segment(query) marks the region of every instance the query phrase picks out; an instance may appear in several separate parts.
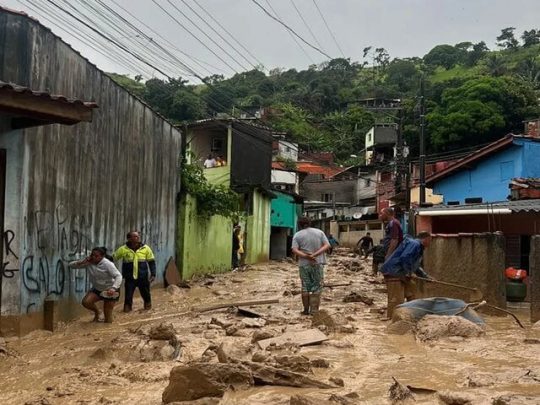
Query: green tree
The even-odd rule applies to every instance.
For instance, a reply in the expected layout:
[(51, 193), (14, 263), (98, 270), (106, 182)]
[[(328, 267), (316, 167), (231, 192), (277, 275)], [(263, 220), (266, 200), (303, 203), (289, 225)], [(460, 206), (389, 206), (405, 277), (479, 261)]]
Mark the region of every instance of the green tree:
[(130, 78), (128, 75), (124, 75), (113, 73), (108, 73), (109, 76), (118, 84), (126, 89), (133, 94), (137, 96), (142, 98), (144, 96), (145, 88), (145, 84), (141, 82), (143, 77), (139, 75), (135, 76), (135, 79)]
[(468, 66), (472, 66), (476, 65), (478, 61), (484, 57), (489, 50), (484, 41), (481, 41), (477, 43), (472, 45), (472, 50), (469, 51), (467, 55), (467, 59), (466, 63)]
[(525, 81), (530, 84), (532, 88), (536, 89), (540, 89), (540, 61), (536, 58), (532, 57), (523, 60), (519, 62), (516, 68), (517, 74)]
[(487, 69), (489, 74), (496, 77), (506, 74), (507, 70), (507, 66), (502, 56), (495, 54), (490, 54), (486, 60), (485, 65)]
[(523, 47), (529, 47), (540, 43), (540, 30), (533, 29), (529, 30), (530, 31), (525, 30), (522, 35), (521, 38), (523, 41)]
[(415, 63), (409, 60), (396, 58), (388, 66), (386, 74), (386, 82), (387, 84), (396, 86), (397, 90), (402, 93), (406, 93), (411, 92), (417, 89), (419, 84), (420, 72)]
[(446, 89), (442, 94), (441, 103), (430, 112), (427, 116), (429, 134), (431, 134), (431, 142), (437, 150), (450, 150), (457, 147), (471, 146), (491, 141), (509, 132), (520, 128), (522, 120), (537, 109), (534, 93), (521, 81), (507, 77), (496, 78), (483, 76), (468, 80), (459, 87)]
[(515, 27), (508, 27), (501, 30), (501, 34), (497, 38), (497, 45), (502, 48), (507, 49), (514, 49), (518, 47), (519, 43), (514, 35)]
[(181, 78), (165, 81), (156, 78), (147, 80), (143, 97), (151, 105), (168, 118), (177, 122), (194, 120), (202, 118), (206, 115), (206, 104), (201, 97), (194, 92), (194, 87), (186, 85), (187, 81)]
[(447, 69), (451, 69), (453, 67), (457, 64), (464, 62), (466, 57), (467, 51), (450, 45), (445, 44), (443, 45), (437, 45), (426, 54), (423, 59), (425, 64), (429, 66), (441, 66)]

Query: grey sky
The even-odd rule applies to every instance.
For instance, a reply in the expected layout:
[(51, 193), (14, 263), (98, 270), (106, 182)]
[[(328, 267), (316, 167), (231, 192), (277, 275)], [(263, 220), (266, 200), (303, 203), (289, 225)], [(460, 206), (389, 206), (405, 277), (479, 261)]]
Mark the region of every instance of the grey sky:
[[(445, 43), (453, 44), (464, 41), (477, 42), (484, 39), (490, 48), (495, 48), (495, 38), (503, 27), (514, 26), (519, 37), (524, 29), (540, 28), (540, 0), (316, 0), (345, 55), (355, 61), (361, 60), (363, 48), (370, 45), (386, 48), (392, 57), (422, 56), (435, 45)], [(324, 56), (304, 45), (311, 61), (302, 51), (282, 26), (272, 20), (250, 0), (196, 0), (204, 7), (268, 68), (281, 67), (303, 69), (313, 62), (319, 63), (325, 60)], [(225, 70), (229, 76), (233, 71), (189, 35), (150, 0), (115, 0), (189, 55), (199, 58)], [(333, 57), (339, 57), (340, 53), (316, 10), (313, 0), (293, 0), (325, 51)], [(38, 14), (37, 18), (101, 68), (107, 71), (135, 74), (134, 70), (118, 64), (116, 57), (104, 57), (71, 35), (57, 29)], [(294, 8), (291, 0), (268, 0), (281, 18), (309, 42), (316, 43)], [(37, 13), (29, 9), (27, 0), (0, 0), (0, 4), (12, 8), (25, 11), (34, 17)], [(180, 21), (189, 26), (182, 16), (165, 0), (155, 0), (172, 13)], [(197, 17), (179, 0), (169, 0), (196, 21)], [(224, 48), (243, 64), (248, 64), (224, 44)], [(241, 70), (227, 55), (221, 53), (221, 57), (234, 67)], [(215, 34), (205, 27), (205, 32), (217, 41), (222, 42)], [(45, 7), (51, 7), (46, 0), (31, 0)], [(201, 33), (192, 30), (203, 42), (209, 42)], [(256, 0), (262, 5), (270, 11), (267, 0)], [(195, 0), (184, 0), (196, 9)], [(134, 38), (122, 38), (126, 41), (144, 41)], [(148, 68), (146, 76), (158, 73)], [(112, 7), (116, 7), (111, 0), (103, 0)], [(196, 69), (203, 77), (209, 73)], [(77, 5), (77, 1), (70, 1), (72, 5)], [(155, 60), (156, 65), (160, 65), (160, 60)]]

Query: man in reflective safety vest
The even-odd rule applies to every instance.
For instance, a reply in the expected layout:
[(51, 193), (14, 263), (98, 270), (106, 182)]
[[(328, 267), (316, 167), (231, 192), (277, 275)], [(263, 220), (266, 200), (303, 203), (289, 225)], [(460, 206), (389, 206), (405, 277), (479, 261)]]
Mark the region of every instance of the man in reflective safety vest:
[(137, 287), (144, 302), (144, 309), (151, 309), (151, 302), (150, 283), (156, 278), (156, 267), (154, 255), (150, 247), (141, 243), (140, 234), (136, 231), (132, 231), (127, 234), (127, 240), (126, 244), (117, 249), (113, 256), (115, 261), (122, 260), (122, 273), (125, 283), (124, 312), (130, 312), (132, 308), (133, 295)]

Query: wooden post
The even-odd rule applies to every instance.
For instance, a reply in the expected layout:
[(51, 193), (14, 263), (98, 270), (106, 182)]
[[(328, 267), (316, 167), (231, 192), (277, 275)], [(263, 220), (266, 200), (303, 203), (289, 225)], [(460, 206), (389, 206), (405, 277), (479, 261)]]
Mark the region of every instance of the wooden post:
[(43, 309), (44, 317), (44, 329), (50, 331), (54, 332), (56, 328), (57, 324), (58, 311), (58, 301), (50, 298), (46, 298), (44, 304), (44, 311)]

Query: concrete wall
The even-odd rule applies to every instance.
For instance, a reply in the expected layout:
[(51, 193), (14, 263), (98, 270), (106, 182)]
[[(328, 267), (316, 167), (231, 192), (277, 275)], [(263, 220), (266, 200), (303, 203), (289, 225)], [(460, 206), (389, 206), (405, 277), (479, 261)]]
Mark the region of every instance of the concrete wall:
[(283, 140), (279, 140), (278, 143), (278, 151), (277, 155), (282, 158), (291, 160), (296, 162), (298, 159), (298, 144)]
[[(434, 194), (432, 189), (426, 187), (425, 194), (425, 202), (435, 204), (442, 204), (444, 199), (442, 195)], [(418, 205), (420, 200), (420, 186), (416, 186), (411, 188), (410, 193), (410, 203), (414, 205)]]
[(271, 229), (270, 224), (271, 202), (270, 198), (264, 195), (259, 190), (253, 190), (253, 214), (247, 217), (246, 224), (245, 264), (252, 264), (266, 261), (269, 259), (270, 239)]
[(376, 200), (376, 195), (377, 173), (359, 173), (362, 178), (358, 178), (356, 185), (355, 198), (356, 196), (355, 203), (365, 200)]
[(7, 150), (8, 174), (4, 239), (6, 247), (4, 257), (9, 276), (3, 278), (2, 314), (16, 318), (2, 319), (2, 328), (10, 328), (12, 333), (21, 333), (43, 325), (42, 309), (45, 297), (59, 299), (63, 317), (68, 318), (81, 308), (79, 302), (89, 286), (85, 270), (68, 270), (66, 262), (86, 254), (95, 244), (113, 249), (123, 243), (128, 229), (139, 229), (156, 254), (159, 279), (169, 257), (174, 256), (176, 197), (179, 187), (180, 132), (140, 101), (132, 96), (49, 31), (30, 18), (0, 10), (0, 54), (0, 76), (2, 80), (79, 99), (96, 101), (100, 108), (94, 111), (93, 122), (71, 126), (51, 125), (32, 128), (21, 131), (3, 132), (0, 136), (0, 147)]
[[(483, 294), (488, 303), (504, 308), (506, 307), (504, 271), (505, 266), (504, 237), (496, 234), (476, 234), (472, 235), (448, 235), (444, 236), (434, 235), (431, 246), (424, 252), (424, 270), (437, 280), (448, 282), (479, 289)], [(423, 293), (425, 297), (435, 296), (456, 298), (471, 302), (471, 296), (468, 291), (457, 288), (425, 283)]]
[(296, 172), (292, 172), (281, 170), (273, 169), (271, 172), (271, 180), (272, 184), (286, 184), (295, 185), (296, 187), (297, 181), (297, 174)]
[(306, 181), (301, 184), (302, 194), (306, 200), (313, 201), (322, 201), (322, 194), (331, 194), (335, 193), (335, 198), (336, 202), (342, 202), (354, 204), (356, 203), (356, 187), (357, 179), (352, 179), (350, 180), (328, 181), (309, 181), (311, 182)]
[(178, 265), (183, 279), (188, 279), (197, 274), (201, 275), (211, 273), (223, 272), (231, 270), (232, 258), (232, 220), (221, 216), (213, 216), (209, 218), (204, 218), (197, 215), (197, 204), (194, 197), (187, 195), (182, 198), (179, 210), (179, 234), (178, 253), (179, 261)]
[(356, 221), (352, 222), (338, 222), (338, 226), (339, 232), (334, 233), (334, 237), (338, 240), (341, 246), (348, 247), (355, 247), (359, 240), (369, 232), (371, 237), (373, 238), (374, 244), (378, 244), (380, 240), (384, 237), (384, 227), (381, 221)]
[(530, 321), (533, 323), (540, 321), (540, 235), (531, 236), (531, 249), (529, 263), (530, 263), (529, 272), (529, 291), (531, 304), (530, 315)]

